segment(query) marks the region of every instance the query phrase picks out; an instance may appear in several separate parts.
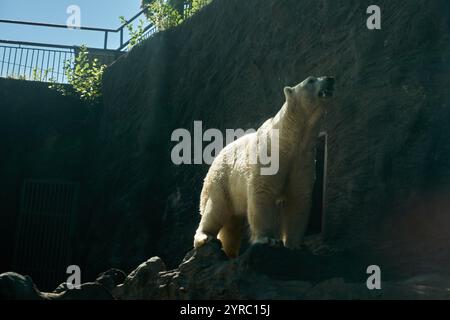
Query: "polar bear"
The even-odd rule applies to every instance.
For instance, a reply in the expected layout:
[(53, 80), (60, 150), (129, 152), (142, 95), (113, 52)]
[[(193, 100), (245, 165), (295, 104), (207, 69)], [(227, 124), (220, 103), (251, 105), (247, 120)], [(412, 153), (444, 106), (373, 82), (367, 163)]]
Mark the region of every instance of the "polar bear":
[[(221, 241), (224, 251), (231, 259), (239, 254), (242, 230), (246, 218), (250, 229), (251, 243), (265, 243), (275, 245), (283, 245), (289, 248), (299, 248), (307, 226), (312, 202), (312, 193), (315, 176), (315, 147), (321, 124), (329, 98), (333, 96), (334, 77), (309, 77), (294, 87), (285, 87), (284, 92), (286, 100), (279, 112), (267, 121), (255, 132), (241, 137), (225, 147), (214, 160), (205, 178), (200, 200), (201, 221), (194, 237), (194, 247), (198, 248), (208, 241), (217, 237)], [(262, 174), (260, 161), (254, 161), (254, 153), (265, 140), (270, 145), (278, 142), (278, 171), (274, 174)], [(277, 132), (275, 141), (273, 132)]]

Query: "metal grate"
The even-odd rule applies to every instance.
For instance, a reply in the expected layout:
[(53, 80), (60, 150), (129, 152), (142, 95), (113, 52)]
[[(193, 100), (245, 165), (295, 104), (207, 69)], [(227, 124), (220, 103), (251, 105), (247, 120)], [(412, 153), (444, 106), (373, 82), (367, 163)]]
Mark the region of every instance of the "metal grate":
[(76, 210), (79, 185), (77, 183), (51, 180), (34, 180), (30, 179), (25, 181), (22, 189), (18, 229), (16, 235), (13, 268), (20, 273), (31, 276), (40, 289), (51, 290), (64, 280), (71, 253), (71, 231)]

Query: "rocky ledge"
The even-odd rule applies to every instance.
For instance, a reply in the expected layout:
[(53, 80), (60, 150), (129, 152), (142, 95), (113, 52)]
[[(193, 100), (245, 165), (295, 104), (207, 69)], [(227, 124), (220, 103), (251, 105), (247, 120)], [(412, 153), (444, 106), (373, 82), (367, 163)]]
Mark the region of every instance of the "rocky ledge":
[(127, 276), (120, 270), (112, 269), (99, 275), (95, 282), (85, 283), (78, 289), (68, 290), (64, 284), (59, 286), (53, 293), (40, 292), (30, 277), (10, 272), (0, 275), (0, 299), (74, 300), (79, 299), (296, 299), (450, 299), (450, 277), (436, 274), (417, 276), (399, 281), (383, 281), (381, 290), (369, 290), (366, 285), (367, 274), (360, 268), (352, 268), (353, 257), (319, 256), (305, 250), (294, 251), (282, 248), (274, 248), (261, 245), (253, 245), (239, 258), (230, 260), (224, 255), (219, 241), (213, 241), (197, 250), (192, 250), (185, 257), (177, 269), (167, 270), (163, 261), (158, 257), (154, 257), (141, 264)]

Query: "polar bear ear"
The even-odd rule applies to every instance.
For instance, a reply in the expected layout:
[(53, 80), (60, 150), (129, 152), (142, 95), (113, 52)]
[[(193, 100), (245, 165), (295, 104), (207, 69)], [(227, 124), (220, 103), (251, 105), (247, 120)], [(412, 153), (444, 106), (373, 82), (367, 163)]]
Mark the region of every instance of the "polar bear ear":
[(294, 88), (290, 87), (285, 87), (284, 89), (284, 93), (287, 101), (290, 101), (288, 100), (292, 99), (294, 91)]

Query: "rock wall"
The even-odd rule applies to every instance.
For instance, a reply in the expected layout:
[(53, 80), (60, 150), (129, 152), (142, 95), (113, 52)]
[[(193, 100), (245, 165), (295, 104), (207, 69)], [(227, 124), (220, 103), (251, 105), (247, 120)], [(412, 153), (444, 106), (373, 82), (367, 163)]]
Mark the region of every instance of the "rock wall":
[[(176, 269), (167, 270), (163, 261), (158, 257), (152, 257), (138, 266), (127, 276), (119, 270), (111, 269), (99, 275), (94, 281), (81, 284), (78, 290), (69, 290), (66, 284), (62, 284), (52, 292), (41, 292), (31, 278), (12, 272), (0, 274), (0, 299), (5, 300), (190, 300), (324, 300), (334, 299), (343, 300), (380, 299), (439, 300), (449, 299), (450, 277), (436, 274), (411, 277), (400, 281), (383, 277), (381, 290), (368, 290), (366, 280), (361, 277), (363, 273), (357, 273), (354, 264), (363, 262), (356, 256), (344, 258), (338, 254), (331, 257), (320, 257), (307, 251), (297, 251), (260, 245), (251, 246), (244, 254), (235, 259), (228, 259), (221, 249), (221, 244), (217, 241), (211, 241), (201, 248), (189, 251)], [(342, 277), (343, 268), (353, 270), (354, 275)], [(179, 308), (172, 307), (166, 310), (178, 314)], [(314, 273), (311, 278), (311, 270), (321, 271)], [(274, 264), (280, 268), (273, 268)]]
[[(86, 170), (92, 152), (90, 142), (95, 132), (96, 106), (89, 107), (74, 97), (62, 96), (54, 90), (48, 89), (48, 84), (44, 83), (9, 79), (0, 79), (0, 215), (0, 250), (2, 254), (0, 261), (0, 272), (12, 270), (13, 256), (16, 236), (22, 186), (25, 179), (62, 180), (80, 183), (81, 191), (85, 190), (84, 185)], [(74, 257), (79, 254), (78, 245), (83, 237), (84, 225), (90, 218), (85, 216), (85, 195), (82, 191), (78, 208), (76, 224), (79, 228), (76, 232), (74, 243), (68, 245), (76, 252)], [(31, 274), (37, 283), (42, 286), (40, 278), (35, 275)], [(54, 257), (49, 255), (49, 262)], [(15, 270), (21, 273), (25, 270)], [(65, 269), (59, 273), (65, 274)], [(34, 250), (31, 244), (30, 250)], [(49, 252), (54, 248), (48, 248)]]
[(339, 250), (360, 245), (394, 249), (395, 253), (417, 253), (418, 238), (421, 251), (429, 253), (447, 239), (450, 177), (450, 134), (447, 128), (450, 117), (450, 91), (448, 86), (450, 62), (450, 5), (447, 1), (405, 0), (376, 2), (382, 9), (382, 30), (371, 31), (366, 28), (366, 10), (372, 1), (292, 0), (217, 0), (183, 25), (148, 39), (108, 68), (104, 81), (105, 108), (102, 116), (95, 163), (90, 186), (93, 219), (86, 263), (97, 273), (110, 267), (120, 267), (129, 271), (147, 257), (159, 254), (168, 265), (176, 265), (191, 246), (193, 233), (199, 220), (198, 199), (207, 165), (174, 166), (170, 160), (170, 133), (177, 128), (192, 129), (194, 120), (202, 120), (204, 128), (255, 128), (278, 111), (283, 102), (282, 88), (299, 82), (309, 75), (335, 75), (337, 79), (335, 107), (329, 111), (324, 128), (328, 133), (328, 156), (325, 209), (325, 228), (322, 240), (327, 247)]

